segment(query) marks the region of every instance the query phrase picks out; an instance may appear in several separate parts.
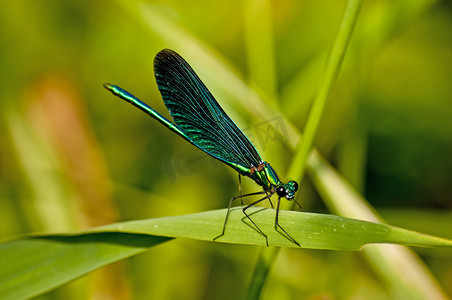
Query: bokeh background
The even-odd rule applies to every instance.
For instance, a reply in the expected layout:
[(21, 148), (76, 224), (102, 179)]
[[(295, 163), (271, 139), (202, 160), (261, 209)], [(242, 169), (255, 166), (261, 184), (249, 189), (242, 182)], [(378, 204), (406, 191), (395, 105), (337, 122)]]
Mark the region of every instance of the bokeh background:
[[(167, 116), (154, 79), (152, 58), (162, 48), (172, 48), (187, 59), (226, 110), (283, 178), (291, 159), (290, 149), (273, 131), (286, 132), (282, 115), (293, 122), (302, 131), (329, 50), (344, 10), (345, 1), (146, 1), (93, 1), (20, 0), (0, 2), (0, 238), (33, 232), (68, 232), (120, 221), (184, 214), (226, 207), (229, 198), (237, 194), (237, 175), (230, 169), (205, 155), (135, 108), (116, 99), (101, 87), (104, 82), (115, 83), (130, 91)], [(330, 96), (315, 144), (316, 148), (335, 166), (390, 224), (451, 238), (452, 218), (452, 6), (450, 1), (393, 1), (377, 0), (364, 3), (338, 80)], [(158, 246), (146, 253), (102, 269), (46, 295), (41, 299), (151, 299), (233, 299), (244, 296), (257, 257), (258, 247), (178, 240)], [(385, 284), (358, 253), (291, 249), (280, 253), (264, 291), (263, 299), (390, 299), (392, 295)], [(278, 109), (272, 118), (264, 119), (247, 103), (236, 101), (242, 86), (230, 89), (235, 79), (209, 68), (208, 59), (230, 71)], [(452, 295), (452, 259), (450, 251), (434, 249), (415, 249), (448, 295)], [(305, 211), (328, 212), (306, 176), (297, 199)], [(244, 191), (256, 191), (257, 185), (244, 179)]]

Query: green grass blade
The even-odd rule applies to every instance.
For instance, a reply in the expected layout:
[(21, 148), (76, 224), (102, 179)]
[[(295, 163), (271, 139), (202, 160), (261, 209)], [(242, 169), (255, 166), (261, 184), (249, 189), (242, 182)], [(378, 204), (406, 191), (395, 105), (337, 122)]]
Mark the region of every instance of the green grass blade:
[(168, 238), (136, 234), (113, 232), (105, 232), (103, 233), (90, 233), (74, 236), (51, 236), (33, 237), (0, 244), (0, 299), (23, 299), (37, 296), (69, 282), (94, 270), (106, 265), (142, 252), (169, 239)]
[[(360, 8), (362, 4), (362, 0), (350, 0), (347, 4), (343, 18), (338, 32), (329, 54), (324, 75), (323, 75), (318, 89), (305, 127), (300, 147), (296, 152), (289, 175), (293, 178), (299, 178), (303, 176), (308, 156), (312, 149), (314, 140), (324, 109), (327, 99), (332, 87), (336, 80), (350, 39), (359, 14)], [(294, 175), (300, 175), (295, 177)]]
[[(75, 234), (36, 236), (0, 244), (0, 299), (28, 298), (41, 294), (90, 272), (100, 267), (142, 252), (173, 237), (210, 241), (221, 231), (226, 209), (187, 215), (126, 222), (99, 227), (83, 233)], [(281, 224), (300, 243), (303, 248), (339, 250), (359, 250), (369, 243), (391, 243), (420, 246), (445, 246), (452, 247), (452, 241), (396, 227), (331, 215), (285, 211), (280, 211)], [(249, 225), (240, 208), (234, 208), (231, 212), (226, 234), (217, 241), (230, 243), (260, 245), (265, 245), (265, 239)], [(298, 247), (274, 229), (275, 209), (257, 208), (250, 208), (249, 212), (253, 219), (268, 236), (270, 245), (285, 247)]]
[[(300, 243), (302, 248), (337, 250), (359, 250), (367, 244), (376, 243), (390, 243), (420, 246), (452, 246), (452, 241), (388, 225), (363, 221), (332, 215), (290, 211), (280, 211), (280, 223)], [(220, 233), (226, 213), (226, 209), (222, 209), (194, 214), (179, 216), (142, 220), (113, 224), (96, 228), (91, 232), (103, 232), (107, 231), (154, 235), (178, 238), (186, 238), (210, 241)], [(258, 233), (244, 216), (240, 207), (231, 209), (225, 235), (216, 241), (220, 242), (266, 246), (265, 238)], [(274, 229), (275, 210), (256, 207), (252, 207), (246, 211), (251, 217), (268, 236), (270, 245), (281, 247), (298, 247)]]

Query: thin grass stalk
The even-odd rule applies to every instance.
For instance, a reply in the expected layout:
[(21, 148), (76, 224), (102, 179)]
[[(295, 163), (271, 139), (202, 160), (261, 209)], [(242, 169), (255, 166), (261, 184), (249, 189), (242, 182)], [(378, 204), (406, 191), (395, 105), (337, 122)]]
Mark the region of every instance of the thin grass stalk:
[[(350, 0), (347, 4), (338, 32), (328, 56), (325, 72), (321, 81), (310, 112), (304, 132), (303, 138), (299, 143), (295, 152), (296, 153), (289, 170), (289, 178), (298, 178), (301, 184), (308, 157), (313, 147), (313, 142), (318, 129), (328, 96), (338, 76), (341, 65), (355, 25), (358, 18), (362, 1), (360, 0)], [(249, 286), (247, 299), (259, 299), (273, 262), (279, 252), (279, 248), (263, 248), (260, 254)], [(282, 208), (291, 209), (294, 203), (288, 203)]]

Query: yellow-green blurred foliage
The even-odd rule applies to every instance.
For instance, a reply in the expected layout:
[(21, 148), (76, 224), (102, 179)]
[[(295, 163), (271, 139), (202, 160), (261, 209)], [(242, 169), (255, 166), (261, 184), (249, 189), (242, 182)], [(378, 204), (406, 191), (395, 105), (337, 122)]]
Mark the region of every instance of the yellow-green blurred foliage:
[[(37, 231), (66, 232), (119, 221), (190, 213), (226, 207), (230, 197), (238, 194), (237, 174), (190, 145), (141, 112), (115, 98), (101, 87), (104, 82), (111, 82), (129, 90), (167, 117), (167, 113), (156, 87), (153, 72), (153, 57), (162, 48), (172, 48), (184, 55), (201, 45), (218, 61), (230, 68), (302, 130), (331, 44), (343, 12), (345, 1), (175, 1), (95, 1), (20, 0), (0, 2), (0, 238)], [(330, 96), (315, 145), (391, 223), (450, 238), (452, 198), (452, 7), (449, 1), (378, 1), (365, 1), (338, 80)], [(120, 299), (235, 299), (244, 295), (257, 255), (256, 247), (179, 240), (164, 244), (142, 255), (108, 267), (43, 297), (69, 299), (110, 297)], [(264, 299), (382, 299), (390, 297), (389, 291), (357, 253), (296, 250), (285, 250), (279, 256), (264, 292)], [(185, 57), (217, 97), (219, 101), (256, 144), (264, 158), (270, 162), (283, 179), (290, 160), (290, 152), (280, 139), (258, 138), (258, 126), (270, 126), (280, 116), (276, 109), (274, 119), (263, 121), (248, 103), (234, 105), (234, 91), (216, 93), (214, 81), (230, 86), (229, 78), (197, 68), (197, 60)], [(422, 250), (423, 257), (447, 292), (452, 295), (452, 258), (437, 250)], [(310, 185), (307, 178), (297, 199), (307, 211), (325, 211), (325, 207)], [(244, 191), (256, 191), (258, 187), (244, 178)]]

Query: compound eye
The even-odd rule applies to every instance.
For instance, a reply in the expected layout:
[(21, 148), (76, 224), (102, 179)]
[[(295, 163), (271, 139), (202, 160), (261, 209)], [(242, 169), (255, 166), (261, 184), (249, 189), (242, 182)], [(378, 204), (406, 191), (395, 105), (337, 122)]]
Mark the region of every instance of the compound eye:
[(286, 189), (282, 186), (281, 186), (277, 188), (276, 191), (277, 195), (280, 197), (285, 197), (286, 195)]
[(293, 192), (294, 191), (295, 193), (298, 189), (298, 183), (294, 181), (292, 181)]

